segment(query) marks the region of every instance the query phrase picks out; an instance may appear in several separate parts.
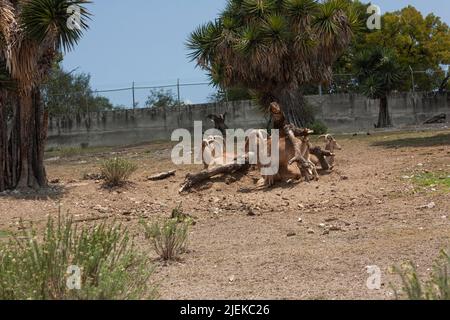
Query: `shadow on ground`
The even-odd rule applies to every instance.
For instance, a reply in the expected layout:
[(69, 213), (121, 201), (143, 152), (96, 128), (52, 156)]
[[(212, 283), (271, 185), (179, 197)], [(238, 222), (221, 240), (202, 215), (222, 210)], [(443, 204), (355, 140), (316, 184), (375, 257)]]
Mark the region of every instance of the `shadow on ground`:
[(439, 134), (434, 136), (428, 137), (405, 138), (395, 139), (396, 140), (378, 141), (373, 143), (372, 146), (388, 148), (390, 149), (395, 148), (418, 147), (433, 147), (446, 146), (450, 146), (450, 134)]
[(20, 200), (32, 200), (45, 201), (51, 199), (56, 201), (62, 198), (67, 191), (64, 187), (54, 185), (50, 187), (37, 190), (26, 190), (6, 191), (0, 194), (0, 198), (10, 198)]

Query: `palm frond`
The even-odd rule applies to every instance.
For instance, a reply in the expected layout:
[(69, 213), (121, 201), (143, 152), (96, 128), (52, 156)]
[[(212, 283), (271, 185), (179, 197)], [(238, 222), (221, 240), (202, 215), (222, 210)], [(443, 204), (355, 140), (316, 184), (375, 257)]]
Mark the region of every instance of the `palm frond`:
[(254, 52), (255, 50), (260, 49), (264, 46), (263, 39), (262, 29), (258, 26), (254, 25), (250, 25), (243, 29), (239, 39), (235, 46), (236, 51), (244, 55), (248, 55)]
[(359, 53), (354, 60), (354, 64), (355, 72), (361, 85), (361, 89), (364, 94), (372, 98), (376, 98), (386, 94), (395, 89), (396, 85), (401, 81), (403, 73), (399, 64), (393, 52), (385, 48), (375, 47)]
[(244, 0), (242, 4), (242, 8), (246, 14), (247, 16), (263, 17), (269, 14), (273, 13), (273, 12), (276, 8), (276, 1), (274, 0)]
[(315, 0), (284, 0), (283, 5), (289, 16), (296, 19), (300, 19), (313, 16), (317, 11), (318, 7), (317, 1)]
[[(35, 0), (24, 2), (20, 17), (21, 26), (29, 38), (41, 43), (48, 38), (55, 39), (56, 48), (62, 48), (66, 51), (73, 49), (79, 41), (84, 31), (88, 29), (87, 21), (89, 20), (91, 15), (84, 6), (92, 2), (88, 0)], [(80, 10), (80, 19), (79, 27), (71, 29), (68, 25), (68, 19), (72, 16), (68, 9), (72, 6), (77, 6)]]
[(220, 42), (220, 38), (222, 34), (222, 26), (220, 21), (213, 21), (200, 26), (190, 34), (186, 44), (187, 48), (192, 51), (187, 56), (193, 61), (197, 61), (201, 65), (207, 66), (211, 60), (212, 60), (218, 44)]
[(267, 17), (266, 21), (262, 24), (262, 31), (267, 39), (270, 41), (289, 41), (290, 35), (291, 35), (286, 18), (281, 15), (277, 14), (272, 14)]

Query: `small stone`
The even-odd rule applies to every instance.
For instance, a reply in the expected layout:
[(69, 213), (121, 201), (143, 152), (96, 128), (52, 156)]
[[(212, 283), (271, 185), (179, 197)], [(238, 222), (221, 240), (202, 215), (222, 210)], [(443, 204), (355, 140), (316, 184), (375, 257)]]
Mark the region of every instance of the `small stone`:
[(311, 229), (308, 229), (307, 233), (310, 234), (315, 234), (315, 231)]
[(303, 223), (303, 219), (302, 218), (298, 218), (298, 222), (301, 223)]
[(296, 233), (295, 232), (291, 232), (287, 234), (287, 237), (292, 237), (296, 236)]
[(108, 212), (110, 210), (106, 207), (102, 207), (101, 205), (98, 205), (93, 208), (93, 209), (99, 212), (99, 213), (103, 213), (104, 214)]
[(418, 209), (432, 209), (436, 207), (436, 204), (434, 202), (430, 202), (429, 204), (419, 207)]
[(349, 180), (349, 177), (347, 176), (341, 176), (341, 180), (345, 180), (343, 181)]

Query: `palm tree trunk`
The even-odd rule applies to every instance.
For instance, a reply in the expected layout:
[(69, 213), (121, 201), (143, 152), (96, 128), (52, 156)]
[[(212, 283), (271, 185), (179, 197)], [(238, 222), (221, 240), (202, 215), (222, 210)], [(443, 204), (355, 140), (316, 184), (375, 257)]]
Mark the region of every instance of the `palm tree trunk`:
[(388, 96), (384, 96), (380, 98), (380, 100), (379, 119), (378, 120), (377, 128), (385, 128), (390, 127), (392, 126), (392, 122), (389, 110), (388, 101)]
[(47, 184), (46, 174), (43, 160), (44, 158), (44, 151), (47, 132), (47, 117), (44, 112), (41, 100), (39, 89), (36, 88), (25, 94), (18, 96), (13, 108), (11, 127), (9, 131), (5, 109), (5, 104), (0, 101), (0, 150), (0, 191), (15, 189), (23, 189), (45, 187)]
[(5, 90), (0, 90), (0, 175), (0, 192), (2, 192), (6, 189), (7, 181), (7, 169), (6, 171), (7, 166), (6, 162), (7, 156), (7, 117), (6, 113), (7, 101), (7, 94)]
[(296, 86), (292, 88), (284, 88), (277, 91), (273, 93), (274, 98), (280, 105), (286, 117), (286, 120), (297, 127), (305, 127), (310, 124), (314, 122), (314, 116), (311, 111), (307, 107), (306, 102), (302, 93)]

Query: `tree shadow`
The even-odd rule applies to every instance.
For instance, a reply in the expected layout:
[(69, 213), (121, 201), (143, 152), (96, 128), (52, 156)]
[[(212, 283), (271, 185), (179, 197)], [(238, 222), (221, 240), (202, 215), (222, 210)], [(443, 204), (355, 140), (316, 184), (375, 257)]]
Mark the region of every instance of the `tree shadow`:
[(439, 134), (434, 136), (428, 137), (402, 138), (393, 140), (373, 142), (372, 146), (378, 147), (382, 147), (390, 149), (394, 149), (412, 147), (433, 147), (446, 146), (450, 146), (450, 134)]
[[(247, 188), (241, 188), (236, 192), (241, 193), (248, 194), (259, 191), (266, 192), (270, 192), (278, 190), (289, 190), (294, 189), (298, 186), (302, 184), (309, 183), (314, 183), (318, 181), (310, 181), (308, 182), (303, 178), (299, 179), (291, 179), (280, 181), (276, 181), (273, 185), (269, 187), (265, 186), (255, 186)], [(331, 175), (333, 171), (328, 170), (318, 169), (318, 173), (320, 177)]]
[(67, 190), (65, 187), (56, 185), (48, 187), (37, 190), (31, 189), (19, 190), (15, 190), (7, 191), (0, 193), (0, 199), (4, 198), (8, 198), (18, 200), (34, 200), (43, 201), (52, 200), (54, 201), (59, 200), (66, 194)]

